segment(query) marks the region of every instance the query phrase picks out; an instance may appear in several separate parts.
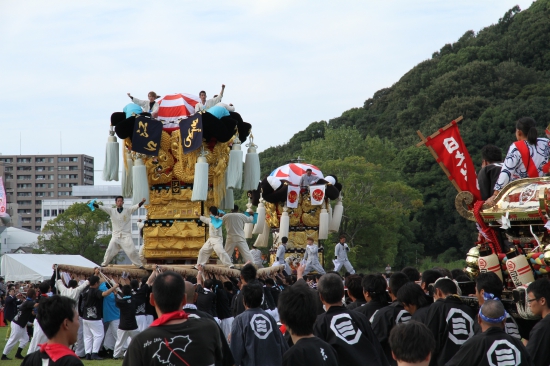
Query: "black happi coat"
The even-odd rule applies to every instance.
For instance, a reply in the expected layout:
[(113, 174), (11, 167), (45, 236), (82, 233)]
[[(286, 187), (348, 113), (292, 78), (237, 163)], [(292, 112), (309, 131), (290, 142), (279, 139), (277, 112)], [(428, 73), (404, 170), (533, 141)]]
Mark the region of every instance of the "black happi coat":
[(221, 340), (215, 322), (205, 318), (191, 319), (183, 323), (157, 326), (148, 328), (133, 338), (124, 358), (122, 366), (152, 366), (187, 365), (199, 366), (213, 365), (218, 360), (222, 360), (222, 353)]
[(446, 298), (435, 301), (430, 307), (426, 319), (426, 324), (433, 334), (436, 342), (436, 347), (431, 359), (430, 366), (444, 365), (448, 361), (454, 356), (465, 342), (474, 335), (474, 322), (475, 316), (472, 308), (465, 304), (456, 296), (449, 296)]
[(318, 316), (314, 328), (314, 335), (323, 340), (333, 347), (338, 356), (338, 363), (342, 366), (352, 365), (365, 366), (385, 366), (389, 365), (383, 350), (375, 335), (367, 318), (362, 314), (356, 311), (346, 310), (345, 306), (331, 306), (327, 312)]
[(550, 365), (550, 315), (547, 315), (534, 326), (529, 335), (529, 340), (527, 345), (527, 349), (533, 359), (535, 366), (543, 365), (545, 366)]
[(357, 311), (361, 313), (367, 317), (371, 323), (372, 325), (373, 319), (373, 315), (379, 310), (389, 305), (388, 304), (387, 302), (381, 302), (372, 300), (372, 301), (360, 306), (353, 309), (355, 311)]
[(12, 321), (21, 327), (25, 328), (28, 322), (33, 322), (33, 311), (36, 301), (27, 299), (19, 308), (19, 309)]
[(474, 365), (478, 366), (503, 365), (531, 366), (533, 365), (531, 357), (523, 345), (520, 340), (509, 335), (501, 327), (491, 327), (486, 331), (475, 335), (463, 344), (459, 350), (445, 366), (467, 366)]
[(391, 365), (397, 365), (397, 362), (393, 359), (388, 339), (392, 328), (397, 324), (406, 323), (411, 319), (411, 315), (407, 312), (399, 301), (393, 301), (391, 304), (376, 311), (372, 317), (372, 328), (384, 351), (385, 356)]

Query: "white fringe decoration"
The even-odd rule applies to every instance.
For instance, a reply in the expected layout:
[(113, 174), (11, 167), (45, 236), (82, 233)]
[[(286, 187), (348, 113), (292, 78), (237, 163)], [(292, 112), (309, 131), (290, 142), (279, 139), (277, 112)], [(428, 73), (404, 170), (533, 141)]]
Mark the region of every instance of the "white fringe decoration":
[[(244, 230), (245, 234), (245, 238), (248, 239), (252, 238), (252, 233), (254, 224), (252, 223), (245, 223)], [(251, 209), (252, 205), (250, 196), (248, 199), (248, 202), (246, 206), (247, 207), (247, 211)]]
[(221, 207), (227, 210), (233, 210), (234, 208), (234, 194), (233, 189), (226, 189), (226, 194), (224, 197), (223, 201), (224, 205), (225, 206)]
[(208, 192), (208, 164), (203, 150), (200, 156), (199, 156), (195, 165), (195, 173), (194, 177), (193, 190), (192, 194), (191, 201), (206, 201)]
[(340, 196), (334, 208), (332, 216), (330, 223), (329, 231), (332, 232), (338, 232), (340, 227), (343, 214), (343, 212), (342, 197)]
[(264, 229), (266, 213), (263, 199), (260, 195), (260, 200), (256, 211), (258, 215), (256, 225), (255, 225), (253, 230), (253, 234), (258, 234), (262, 233)]
[(106, 150), (104, 167), (103, 172), (103, 180), (108, 181), (118, 181), (119, 157), (119, 144), (117, 141), (113, 127), (111, 128), (106, 146)]
[(227, 170), (227, 184), (226, 188), (236, 188), (240, 189), (242, 186), (243, 164), (243, 153), (241, 149), (241, 142), (236, 135), (232, 148), (230, 152), (229, 160)]
[(146, 200), (145, 204), (149, 204), (149, 187), (147, 175), (146, 168), (140, 154), (136, 154), (136, 159), (134, 165), (132, 169), (133, 183), (133, 197), (132, 201), (134, 205), (142, 201), (144, 197)]
[(267, 247), (269, 242), (269, 238), (270, 228), (268, 223), (264, 221), (262, 226), (263, 228), (262, 232), (259, 234), (254, 244), (255, 247), (260, 248), (265, 248)]
[(131, 153), (127, 152), (125, 154), (126, 164), (126, 168), (122, 175), (122, 196), (127, 198), (133, 196), (133, 178), (132, 174), (133, 166), (133, 161), (131, 157)]
[(260, 179), (260, 163), (259, 156), (256, 150), (258, 146), (253, 143), (253, 136), (251, 133), (250, 138), (250, 143), (246, 145), (248, 148), (245, 160), (244, 169), (244, 177), (243, 190), (255, 190), (257, 187), (258, 183), (257, 183)]
[(319, 240), (328, 239), (329, 221), (329, 216), (326, 208), (322, 208), (319, 221)]
[(288, 209), (286, 205), (286, 203), (283, 209), (284, 212), (283, 212), (280, 219), (279, 236), (280, 238), (284, 237), (288, 237), (289, 233), (289, 218)]

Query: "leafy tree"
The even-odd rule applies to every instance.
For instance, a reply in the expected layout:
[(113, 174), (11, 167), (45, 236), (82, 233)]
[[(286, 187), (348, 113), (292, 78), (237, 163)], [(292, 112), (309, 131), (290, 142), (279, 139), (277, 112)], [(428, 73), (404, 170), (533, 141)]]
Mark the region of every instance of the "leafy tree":
[[(550, 121), (550, 0), (540, 0), (523, 12), (516, 6), (508, 11), (494, 24), (476, 32), (468, 30), (454, 43), (445, 45), (429, 59), (418, 64), (393, 85), (378, 91), (359, 108), (354, 108), (327, 122), (316, 122), (297, 134), (285, 145), (268, 149), (260, 154), (263, 168), (270, 171), (287, 160), (298, 155), (317, 162), (323, 171), (332, 173), (330, 161), (344, 161), (349, 157), (363, 157), (365, 162), (353, 161), (360, 166), (370, 162), (375, 165), (359, 169), (370, 174), (377, 164), (382, 182), (398, 182), (422, 194), (423, 205), (406, 218), (406, 224), (394, 226), (390, 219), (386, 225), (387, 231), (392, 230), (392, 243), (398, 243), (399, 259), (416, 257), (417, 247), (425, 250), (425, 254), (435, 256), (453, 247), (463, 254), (473, 244), (476, 234), (475, 225), (459, 216), (454, 209), (455, 191), (426, 148), (413, 147), (418, 141), (416, 130), (430, 134), (460, 115), (465, 116), (459, 130), (478, 170), (481, 163), (480, 148), (489, 143), (499, 146), (505, 154), (514, 139), (515, 121), (522, 116), (531, 116), (537, 121), (540, 135)], [(363, 248), (358, 250), (357, 256), (369, 255)], [(347, 211), (350, 220), (360, 220)], [(351, 184), (345, 184), (346, 191)], [(329, 145), (321, 145), (322, 140)]]
[(98, 232), (102, 227), (111, 227), (111, 223), (108, 215), (104, 212), (99, 210), (91, 211), (89, 207), (84, 203), (74, 203), (54, 219), (49, 221), (45, 226), (41, 234), (38, 238), (38, 251), (41, 253), (64, 254), (75, 254), (80, 255), (96, 263), (100, 263), (103, 258), (104, 250), (110, 241), (111, 235), (99, 235)]

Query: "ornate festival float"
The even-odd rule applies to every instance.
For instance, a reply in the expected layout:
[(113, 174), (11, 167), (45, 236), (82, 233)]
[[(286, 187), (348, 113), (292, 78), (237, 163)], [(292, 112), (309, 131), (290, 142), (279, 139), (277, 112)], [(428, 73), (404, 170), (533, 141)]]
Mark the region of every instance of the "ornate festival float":
[[(303, 163), (300, 158), (276, 169), (259, 183), (257, 189), (248, 192), (250, 205), (258, 206), (258, 222), (254, 228), (250, 227), (245, 231), (250, 239), (255, 232), (259, 234), (255, 243), (255, 247), (267, 247), (269, 236), (273, 238), (273, 246), (270, 251), (270, 264), (274, 262), (277, 249), (281, 242), (281, 237), (288, 237), (285, 260), (292, 269), (303, 260), (306, 246), (308, 237), (319, 245), (319, 257), (320, 263), (324, 264), (324, 249), (321, 245), (321, 241), (327, 239), (329, 232), (337, 232), (340, 226), (343, 210), (341, 192), (342, 186), (334, 175), (324, 176), (321, 170), (314, 165)], [(309, 168), (314, 182), (308, 186), (300, 187), (300, 180)], [(336, 201), (333, 210), (331, 201)]]
[[(461, 121), (461, 116), (427, 138), (417, 131), (422, 141), (416, 146), (425, 145), (430, 151), (458, 192), (455, 201), (455, 206), (459, 214), (468, 220), (475, 222), (479, 233), (477, 241), (467, 254), (466, 263), (468, 276), (474, 280), (478, 274), (490, 271), (495, 273), (504, 283), (503, 301), (509, 313), (517, 318), (528, 319), (537, 319), (530, 311), (526, 298), (526, 288), (529, 283), (540, 277), (547, 277), (550, 270), (550, 224), (547, 220), (550, 216), (550, 177), (525, 178), (512, 181), (505, 186), (495, 199), (495, 204), (491, 206), (482, 201), (477, 183), (477, 178), (472, 160), (460, 135), (457, 123)], [(477, 298), (462, 298), (467, 302), (477, 302)]]
[[(158, 117), (154, 118), (149, 113), (143, 113), (138, 105), (131, 103), (124, 108), (124, 112), (114, 112), (111, 117), (111, 125), (106, 150), (106, 157), (103, 179), (109, 181), (118, 180), (120, 144), (122, 145), (123, 171), (121, 178), (123, 197), (132, 197), (133, 205), (146, 198), (147, 218), (143, 224), (143, 246), (139, 252), (146, 269), (138, 269), (134, 266), (110, 265), (102, 269), (102, 274), (117, 276), (125, 272), (132, 277), (140, 277), (147, 274), (151, 264), (162, 264), (163, 268), (173, 270), (184, 275), (196, 275), (195, 263), (200, 249), (208, 237), (208, 227), (198, 220), (197, 214), (208, 216), (208, 207), (213, 206), (223, 209), (233, 209), (233, 189), (255, 190), (260, 180), (260, 170), (259, 159), (251, 132), (251, 124), (245, 122), (232, 105), (220, 103), (204, 111), (195, 114), (195, 106), (199, 101), (198, 97), (187, 94), (175, 94), (166, 96), (159, 101)], [(206, 275), (239, 276), (238, 270), (215, 265), (216, 261), (212, 259), (205, 269)], [(60, 264), (59, 269), (70, 273), (91, 275), (90, 270)], [(259, 276), (265, 277), (273, 275), (280, 270), (280, 266), (258, 270)], [(243, 156), (242, 145), (248, 140), (247, 151), (243, 169)], [(117, 143), (117, 137), (122, 140), (122, 144)], [(260, 229), (263, 221), (256, 225)]]

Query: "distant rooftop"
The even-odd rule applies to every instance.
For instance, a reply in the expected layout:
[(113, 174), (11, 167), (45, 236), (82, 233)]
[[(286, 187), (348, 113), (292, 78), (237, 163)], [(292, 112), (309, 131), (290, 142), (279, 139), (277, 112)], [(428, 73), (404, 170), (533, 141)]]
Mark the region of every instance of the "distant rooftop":
[(122, 195), (122, 189), (120, 185), (90, 185), (86, 186), (72, 186), (72, 196), (75, 197), (91, 197), (91, 196), (99, 198), (100, 197), (112, 197)]

